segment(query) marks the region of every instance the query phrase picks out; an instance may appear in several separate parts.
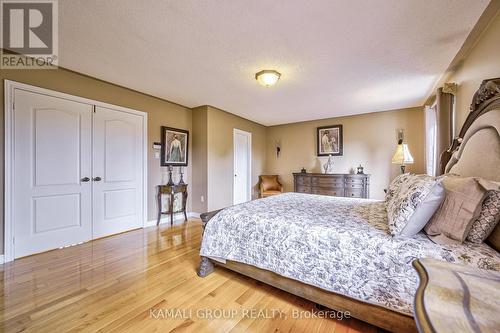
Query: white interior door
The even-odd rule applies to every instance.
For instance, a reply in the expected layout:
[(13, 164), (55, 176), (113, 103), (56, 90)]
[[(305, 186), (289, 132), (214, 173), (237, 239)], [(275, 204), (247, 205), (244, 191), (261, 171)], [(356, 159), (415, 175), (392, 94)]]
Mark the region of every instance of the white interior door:
[(17, 88), (14, 93), (15, 106), (13, 126), (14, 130), (13, 187), (12, 223), (14, 242), (14, 258), (20, 257), (64, 246), (91, 240), (91, 181), (86, 179), (91, 177), (91, 139), (92, 105), (25, 91)]
[(251, 133), (235, 129), (233, 135), (234, 145), (234, 173), (233, 196), (233, 204), (237, 204), (249, 201), (251, 200)]
[(93, 159), (93, 238), (101, 237), (137, 228), (143, 226), (143, 178), (143, 125), (144, 117), (137, 115), (107, 108), (96, 107), (94, 115)]

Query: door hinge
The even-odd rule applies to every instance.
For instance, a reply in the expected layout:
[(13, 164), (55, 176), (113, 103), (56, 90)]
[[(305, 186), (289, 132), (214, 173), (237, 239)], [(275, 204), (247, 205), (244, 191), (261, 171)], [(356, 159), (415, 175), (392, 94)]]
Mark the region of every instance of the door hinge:
[(96, 107), (97, 106), (93, 105), (93, 113), (96, 113)]

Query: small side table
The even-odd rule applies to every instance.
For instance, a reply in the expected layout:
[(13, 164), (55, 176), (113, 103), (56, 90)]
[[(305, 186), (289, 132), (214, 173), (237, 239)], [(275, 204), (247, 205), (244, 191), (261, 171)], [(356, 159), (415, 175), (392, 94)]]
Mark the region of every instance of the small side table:
[(497, 332), (500, 326), (500, 272), (481, 270), (469, 266), (459, 265), (433, 259), (417, 259), (412, 263), (419, 275), (420, 284), (415, 296), (414, 305), (415, 318), (418, 330), (422, 333), (467, 332)]
[[(162, 214), (170, 214), (171, 225), (173, 225), (173, 214), (174, 216), (173, 206), (176, 193), (182, 193), (182, 212), (184, 213), (185, 221), (187, 221), (186, 206), (187, 199), (188, 195), (188, 184), (176, 184), (172, 185), (157, 185), (157, 200), (158, 210), (157, 225), (159, 225)], [(169, 210), (162, 213), (162, 208), (161, 199), (163, 194), (170, 195)]]

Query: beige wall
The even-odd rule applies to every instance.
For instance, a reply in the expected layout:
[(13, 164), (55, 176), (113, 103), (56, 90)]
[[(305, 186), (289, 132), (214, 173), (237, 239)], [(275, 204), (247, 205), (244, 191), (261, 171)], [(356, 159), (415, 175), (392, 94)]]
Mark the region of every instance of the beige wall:
[[(396, 129), (405, 129), (405, 139), (415, 160), (415, 164), (408, 166), (407, 170), (413, 172), (420, 173), (424, 172), (424, 120), (422, 107), (390, 111), (304, 122), (269, 127), (267, 134), (267, 157), (266, 171), (271, 174), (278, 174), (284, 185), (286, 191), (293, 191), (293, 172), (299, 172), (302, 167), (306, 168), (308, 172), (321, 172), (319, 159), (316, 155), (316, 127), (339, 124), (343, 124), (344, 156), (333, 157), (335, 173), (348, 173), (360, 164), (364, 166), (366, 173), (371, 174), (370, 198), (382, 199), (384, 195), (383, 190), (400, 171), (398, 166), (391, 164), (391, 159), (396, 147)], [(281, 142), (281, 157), (276, 156), (276, 140)]]
[[(153, 159), (152, 143), (160, 140), (160, 129), (162, 125), (189, 130), (191, 134), (192, 111), (185, 107), (102, 81), (62, 69), (55, 70), (1, 70), (0, 75), (1, 80), (7, 79), (58, 91), (134, 109), (148, 113), (148, 209), (148, 220), (156, 219), (155, 186), (161, 183), (162, 179), (165, 179), (165, 168), (161, 168), (159, 159)], [(2, 102), (1, 106), (2, 114), (0, 118), (0, 154), (4, 157), (4, 101), (3, 97), (4, 91), (3, 86), (0, 92)], [(0, 213), (1, 219), (0, 252), (3, 253), (3, 193), (4, 186), (2, 177), (0, 177)], [(191, 167), (187, 167), (186, 181), (191, 180)], [(0, 162), (0, 170), (3, 175), (4, 164)], [(188, 201), (188, 209), (192, 206)]]
[[(207, 194), (208, 200), (207, 207), (209, 211), (226, 207), (232, 205), (233, 191), (233, 129), (235, 128), (252, 133), (252, 172), (253, 198), (257, 197), (258, 176), (264, 173), (265, 164), (266, 140), (266, 127), (248, 120), (210, 106), (206, 107), (208, 113), (207, 117), (208, 131), (207, 135), (208, 153), (208, 179)], [(199, 200), (199, 198), (195, 198), (192, 200)]]
[(481, 36), (467, 57), (455, 71), (447, 81), (458, 83), (458, 87), (456, 103), (457, 116), (456, 119), (456, 129), (458, 134), (469, 112), (469, 108), (474, 93), (484, 79), (500, 77), (500, 11)]
[(208, 211), (208, 207), (207, 203), (208, 197), (208, 147), (208, 123), (207, 125), (208, 110), (208, 106), (201, 106), (196, 108), (192, 109), (192, 127), (193, 131), (192, 140), (192, 153), (193, 157), (191, 198), (192, 196), (192, 208), (194, 212), (203, 213)]

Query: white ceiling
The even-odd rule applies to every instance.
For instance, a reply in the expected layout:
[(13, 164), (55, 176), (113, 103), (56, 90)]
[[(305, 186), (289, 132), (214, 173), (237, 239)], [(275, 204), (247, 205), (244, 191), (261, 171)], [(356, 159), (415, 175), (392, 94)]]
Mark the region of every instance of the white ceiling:
[[(375, 1), (305, 0), (148, 0), (59, 0), (59, 64), (64, 67), (190, 107), (209, 104), (265, 125), (270, 125), (417, 106), (422, 105), (433, 84), (446, 69), (487, 5), (488, 0), (381, 0)], [(276, 69), (283, 74), (276, 86), (269, 88), (259, 87), (253, 75), (261, 69)]]

